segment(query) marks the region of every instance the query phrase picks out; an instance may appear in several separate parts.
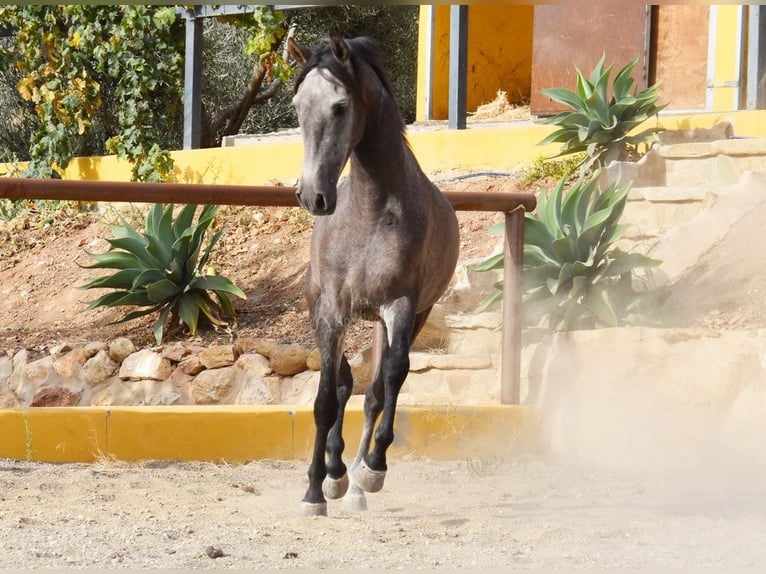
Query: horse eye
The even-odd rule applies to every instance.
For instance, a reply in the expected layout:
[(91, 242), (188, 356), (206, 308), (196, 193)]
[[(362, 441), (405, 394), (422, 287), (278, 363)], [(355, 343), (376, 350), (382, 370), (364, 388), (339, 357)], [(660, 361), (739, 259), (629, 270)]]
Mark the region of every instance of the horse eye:
[(332, 112), (334, 116), (338, 117), (344, 115), (347, 109), (347, 105), (344, 103), (337, 103), (332, 105)]

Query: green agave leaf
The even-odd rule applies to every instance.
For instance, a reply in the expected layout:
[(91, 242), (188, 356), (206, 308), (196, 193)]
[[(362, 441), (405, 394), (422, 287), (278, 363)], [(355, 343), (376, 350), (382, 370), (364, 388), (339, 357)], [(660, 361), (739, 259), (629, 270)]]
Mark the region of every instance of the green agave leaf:
[(631, 272), (637, 268), (658, 267), (663, 261), (651, 258), (642, 254), (636, 253), (628, 253), (618, 249), (614, 249), (609, 254), (613, 258), (605, 268), (603, 272), (603, 277), (614, 277), (623, 275)]
[(544, 222), (536, 218), (531, 216), (525, 217), (524, 234), (524, 239), (525, 245), (536, 245), (544, 252), (550, 256), (554, 256), (553, 241), (555, 238)]
[(617, 326), (619, 322), (615, 309), (608, 291), (603, 285), (593, 285), (585, 294), (583, 301), (584, 306), (596, 317), (602, 322), (610, 326)]
[(546, 265), (549, 264), (559, 265), (558, 260), (549, 256), (539, 245), (535, 245), (525, 244), (524, 249), (523, 262), (524, 266)]
[(146, 285), (146, 293), (150, 302), (155, 303), (160, 303), (172, 298), (183, 290), (182, 286), (175, 283), (169, 279), (164, 278), (162, 279)]
[(165, 325), (171, 312), (173, 309), (173, 307), (169, 305), (163, 308), (158, 318), (155, 322), (153, 328), (153, 333), (155, 337), (155, 340), (158, 345), (162, 343), (164, 337), (164, 333)]
[(91, 253), (86, 251), (86, 255), (95, 260), (92, 264), (80, 266), (83, 268), (88, 269), (106, 268), (115, 269), (121, 269), (136, 268), (140, 267), (140, 262), (137, 257), (130, 253), (122, 251), (111, 251), (104, 253)]
[(187, 326), (192, 336), (196, 335), (198, 327), (199, 315), (198, 294), (194, 292), (187, 292), (180, 297), (178, 301), (178, 313), (179, 317)]
[(229, 317), (235, 317), (235, 311), (232, 303), (230, 298), (227, 293), (220, 291), (214, 291), (213, 293), (217, 299), (220, 306), (223, 312), (223, 315)]
[(568, 89), (562, 88), (548, 88), (538, 91), (543, 95), (550, 98), (556, 102), (568, 106), (577, 111), (582, 112), (584, 111), (583, 100), (578, 94)]
[[(539, 145), (546, 145), (554, 143), (563, 143), (567, 144), (573, 140), (577, 141), (578, 130), (573, 128), (561, 128), (554, 131), (536, 144)], [(569, 151), (569, 146), (567, 145), (561, 155), (564, 153), (573, 153)]]
[(608, 76), (611, 71), (611, 66), (606, 70), (604, 70), (604, 66), (606, 58), (605, 52), (603, 52), (601, 57), (594, 67), (591, 73), (590, 80), (591, 84), (597, 84), (599, 80), (603, 78), (604, 74)]
[(146, 287), (148, 284), (156, 282), (166, 278), (164, 271), (157, 269), (146, 269), (136, 276), (131, 287), (132, 290), (142, 287)]
[(592, 96), (593, 92), (593, 86), (582, 74), (578, 68), (576, 71), (577, 78), (576, 79), (576, 84), (577, 88), (576, 91), (581, 101), (585, 101)]
[(141, 269), (123, 269), (111, 275), (99, 277), (91, 280), (84, 285), (79, 288), (81, 289), (107, 288), (120, 289), (130, 289), (136, 277), (141, 273)]
[(213, 235), (209, 241), (203, 254), (197, 266), (198, 271), (201, 273), (204, 271), (204, 267), (206, 266), (213, 248), (217, 243), (225, 231), (226, 228), (222, 228), (222, 229)]
[(154, 204), (147, 219), (145, 236), (147, 240), (147, 251), (153, 255), (157, 261), (167, 262), (171, 260), (172, 254), (172, 246), (175, 240), (172, 229), (172, 216), (173, 204), (169, 204), (163, 211), (163, 204)]
[(501, 282), (499, 289), (496, 283), (490, 292), (480, 304), (476, 307), (475, 312), (477, 313), (481, 312), (485, 310), (498, 301), (502, 300), (503, 293), (502, 288), (502, 284)]
[(503, 267), (504, 256), (503, 253), (501, 253), (491, 256), (482, 262), (472, 267), (472, 270), (480, 272), (502, 269)]
[(501, 221), (490, 225), (486, 228), (489, 233), (493, 236), (499, 237), (503, 237), (505, 234), (505, 221)]
[(113, 291), (102, 296), (88, 303), (87, 309), (93, 309), (99, 307), (105, 306), (109, 307), (114, 306), (114, 302), (124, 297), (127, 292), (125, 291)]
[(125, 291), (123, 296), (111, 302), (108, 306), (112, 307), (121, 306), (150, 306), (154, 304), (153, 302), (149, 301), (145, 289), (131, 292)]
[(634, 81), (631, 75), (633, 67), (639, 62), (639, 56), (637, 56), (623, 67), (617, 74), (613, 83), (613, 92), (614, 98), (618, 101), (630, 94), (629, 93)]
[(221, 276), (207, 275), (195, 277), (189, 284), (189, 289), (199, 289), (205, 291), (219, 291), (229, 293), (246, 300), (246, 296), (242, 290), (229, 279)]
[(148, 267), (159, 267), (158, 262), (147, 249), (148, 242), (145, 238), (125, 237), (120, 238), (115, 238), (106, 240), (115, 248), (121, 249), (134, 255), (140, 262)]
[(123, 323), (132, 320), (154, 313), (161, 308), (161, 305), (156, 305), (147, 309), (135, 310), (128, 313), (119, 319), (108, 323), (111, 325)]
[(173, 235), (175, 239), (180, 238), (191, 226), (198, 206), (195, 204), (186, 204), (180, 211), (173, 224)]
[(560, 266), (556, 264), (541, 264), (530, 267), (525, 267), (522, 274), (522, 290), (525, 291), (538, 287), (541, 283), (545, 283), (550, 279), (554, 279), (560, 274)]

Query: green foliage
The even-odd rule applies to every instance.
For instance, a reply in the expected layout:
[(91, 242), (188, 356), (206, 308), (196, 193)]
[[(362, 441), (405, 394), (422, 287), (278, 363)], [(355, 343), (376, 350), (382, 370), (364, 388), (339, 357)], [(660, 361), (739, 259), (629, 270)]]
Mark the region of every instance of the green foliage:
[(586, 156), (584, 153), (579, 153), (563, 159), (549, 158), (538, 156), (535, 160), (532, 165), (526, 166), (521, 170), (520, 182), (524, 184), (530, 184), (547, 179), (564, 179), (569, 178), (574, 171), (581, 165)]
[(85, 267), (91, 269), (101, 268), (116, 269), (115, 273), (94, 279), (80, 288), (85, 289), (105, 288), (113, 290), (91, 302), (88, 308), (128, 306), (141, 308), (128, 313), (116, 322), (122, 322), (159, 312), (153, 331), (158, 345), (163, 341), (166, 324), (170, 318), (169, 330), (174, 331), (183, 323), (192, 335), (196, 334), (201, 319), (215, 325), (223, 325), (222, 316), (233, 317), (234, 311), (229, 295), (245, 298), (242, 290), (227, 278), (206, 273), (206, 267), (212, 250), (225, 230), (218, 231), (210, 238), (203, 250), (204, 237), (213, 224), (218, 210), (217, 206), (203, 206), (195, 225), (193, 221), (197, 205), (185, 205), (173, 219), (173, 205), (153, 204), (147, 218), (144, 232), (140, 233), (124, 220), (120, 226), (111, 226), (113, 238), (108, 240), (112, 248), (108, 252), (100, 254), (87, 253), (96, 262)]
[(19, 77), (17, 88), (21, 97), (32, 105), (38, 121), (29, 146), (30, 167), (27, 175), (50, 178), (66, 167), (74, 156), (89, 151), (83, 146), (94, 131), (107, 151), (128, 159), (133, 165), (133, 180), (156, 181), (167, 179), (172, 169), (172, 162), (161, 138), (167, 131), (166, 125), (180, 125), (182, 77), (183, 29), (177, 21), (173, 6), (155, 7), (140, 5), (103, 6), (79, 4), (75, 5), (21, 5), (0, 7), (0, 23), (15, 30), (14, 42), (8, 43), (0, 53), (0, 64), (15, 70)]
[(631, 131), (649, 118), (658, 114), (666, 105), (656, 106), (659, 83), (637, 93), (631, 93), (633, 82), (631, 71), (638, 62), (637, 56), (618, 72), (611, 86), (612, 96), (608, 97), (609, 78), (612, 70), (612, 65), (604, 69), (605, 56), (602, 57), (587, 79), (577, 68), (576, 91), (563, 88), (544, 89), (539, 92), (572, 109), (544, 119), (542, 123), (559, 127), (542, 141), (539, 145), (561, 142), (562, 146), (559, 156), (582, 152), (587, 152), (586, 168), (595, 163), (602, 166), (637, 155), (639, 145), (649, 142), (660, 127), (649, 128), (630, 136)]
[[(603, 190), (598, 190), (598, 172), (589, 179), (582, 176), (565, 192), (566, 180), (561, 180), (550, 193), (540, 193), (535, 213), (525, 214), (523, 277), (522, 281), (524, 322), (529, 325), (542, 325), (557, 330), (567, 330), (617, 325), (622, 321), (630, 320), (640, 297), (632, 288), (632, 276), (635, 269), (660, 265), (660, 261), (619, 249), (615, 244), (625, 233), (628, 225), (620, 224), (629, 189), (612, 184)], [(480, 271), (498, 270), (504, 266), (501, 254), (489, 258), (475, 268)], [(484, 309), (502, 297), (502, 281), (497, 283), (479, 309)], [(502, 223), (489, 229), (495, 234), (502, 235), (504, 227)]]

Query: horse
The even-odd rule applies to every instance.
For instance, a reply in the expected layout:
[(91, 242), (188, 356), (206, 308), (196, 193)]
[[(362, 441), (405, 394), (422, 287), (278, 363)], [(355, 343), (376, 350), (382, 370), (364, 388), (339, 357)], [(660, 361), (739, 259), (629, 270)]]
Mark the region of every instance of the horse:
[[(367, 37), (348, 39), (334, 37), (309, 49), (289, 39), (288, 49), (299, 68), (292, 100), (302, 133), (304, 156), (296, 193), (299, 204), (315, 217), (304, 289), (315, 341), (320, 353), (320, 378), (313, 411), (316, 435), (308, 473), (309, 483), (300, 508), (304, 516), (327, 515), (327, 499), (343, 498), (343, 508), (362, 511), (368, 509), (364, 492), (376, 492), (382, 489), (387, 469), (386, 451), (394, 440), (393, 426), (398, 395), (409, 370), (409, 349), (437, 300), (441, 297), (453, 276), (459, 249), (459, 228), (453, 207), (421, 169), (405, 137), (405, 124), (381, 64), (381, 49), (375, 40)], [(347, 325), (359, 319), (377, 322), (382, 336), (373, 338), (373, 356), (380, 357), (364, 401), (364, 421), (358, 451), (349, 470), (343, 461), (343, 417), (354, 383), (343, 346)], [(340, 178), (348, 163), (348, 175)]]

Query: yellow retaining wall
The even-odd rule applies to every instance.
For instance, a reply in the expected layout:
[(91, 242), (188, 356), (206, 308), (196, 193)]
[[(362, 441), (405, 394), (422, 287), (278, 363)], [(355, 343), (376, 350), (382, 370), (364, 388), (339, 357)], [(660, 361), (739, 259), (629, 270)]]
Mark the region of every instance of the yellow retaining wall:
[[(552, 131), (552, 127), (524, 121), (495, 124), (473, 123), (465, 130), (450, 130), (440, 127), (425, 129), (418, 126), (409, 130), (408, 137), (412, 148), (425, 172), (433, 175), (445, 172), (494, 170), (513, 171), (523, 164), (532, 162), (538, 157), (555, 155), (559, 149), (558, 144), (542, 146), (535, 145)], [(271, 143), (267, 141), (242, 146), (199, 150), (183, 150), (171, 152), (176, 166), (176, 179), (180, 182), (254, 185), (295, 184), (299, 176), (303, 152), (300, 138)], [(700, 127), (709, 127), (722, 120), (731, 120), (737, 137), (766, 137), (766, 110), (748, 111), (668, 114), (660, 116), (659, 125), (666, 129), (690, 129)], [(92, 179), (114, 181), (130, 181), (130, 165), (114, 156), (74, 158), (63, 175), (67, 179)], [(650, 120), (638, 128), (657, 125), (657, 120)], [(0, 175), (10, 170), (10, 166), (0, 164)]]
[[(109, 407), (36, 408), (0, 410), (0, 458), (54, 462), (92, 462), (98, 460), (194, 460), (237, 463), (266, 458), (308, 460), (313, 445), (314, 429), (312, 407), (249, 406), (179, 407)], [(537, 431), (537, 412), (530, 407), (489, 405), (482, 406), (399, 407), (395, 426), (396, 439), (390, 451), (392, 457), (417, 456), (438, 459), (455, 459), (505, 454), (533, 448)], [(350, 458), (356, 452), (363, 419), (362, 407), (357, 405), (348, 407), (345, 428), (346, 452)]]

